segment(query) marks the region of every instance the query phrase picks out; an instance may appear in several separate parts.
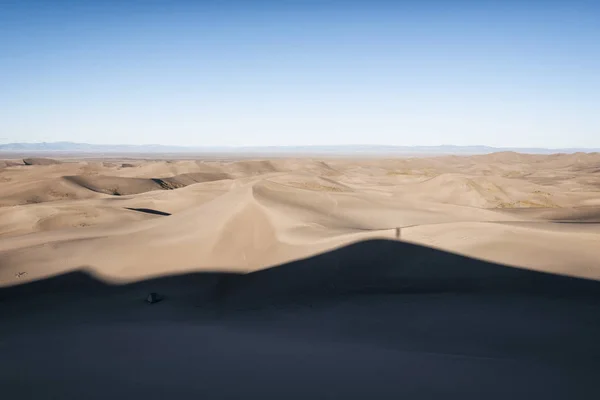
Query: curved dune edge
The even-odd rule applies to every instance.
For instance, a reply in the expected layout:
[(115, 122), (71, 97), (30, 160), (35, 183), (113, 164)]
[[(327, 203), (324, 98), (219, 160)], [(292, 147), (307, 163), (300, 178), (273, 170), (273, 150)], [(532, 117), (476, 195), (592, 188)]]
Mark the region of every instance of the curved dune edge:
[(258, 305), (267, 306), (302, 300), (315, 300), (324, 296), (334, 299), (339, 296), (366, 293), (389, 293), (400, 294), (443, 292), (459, 292), (506, 293), (514, 291), (525, 293), (558, 293), (562, 295), (592, 297), (600, 301), (600, 281), (515, 267), (487, 261), (418, 244), (387, 239), (367, 239), (354, 241), (322, 252), (276, 266), (247, 273), (240, 271), (209, 270), (148, 276), (141, 280), (119, 281), (89, 266), (79, 268), (27, 284), (4, 288), (0, 293), (11, 296), (32, 290), (28, 287), (51, 287), (53, 291), (78, 292), (88, 290), (82, 287), (59, 283), (77, 275), (84, 285), (92, 285), (98, 288), (116, 285), (143, 285), (154, 280), (171, 279), (186, 275), (195, 276), (206, 284), (196, 288), (209, 292), (201, 296), (219, 300), (221, 305), (228, 303), (236, 308)]

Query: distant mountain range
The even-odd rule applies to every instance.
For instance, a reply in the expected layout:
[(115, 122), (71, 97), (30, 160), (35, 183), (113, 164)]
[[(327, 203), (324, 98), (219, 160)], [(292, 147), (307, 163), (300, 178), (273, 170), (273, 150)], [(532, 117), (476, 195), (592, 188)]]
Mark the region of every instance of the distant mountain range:
[(374, 155), (397, 154), (487, 154), (496, 152), (511, 151), (523, 153), (539, 154), (590, 152), (600, 152), (599, 148), (564, 148), (560, 149), (504, 147), (443, 145), (439, 146), (400, 146), (378, 145), (343, 145), (313, 146), (264, 146), (236, 147), (232, 146), (204, 147), (195, 147), (160, 145), (156, 144), (144, 145), (104, 145), (68, 142), (45, 142), (41, 143), (18, 143), (0, 144), (0, 152), (29, 152), (33, 153), (44, 152), (89, 153), (205, 153), (228, 154), (328, 154), (333, 155), (356, 154), (370, 154)]

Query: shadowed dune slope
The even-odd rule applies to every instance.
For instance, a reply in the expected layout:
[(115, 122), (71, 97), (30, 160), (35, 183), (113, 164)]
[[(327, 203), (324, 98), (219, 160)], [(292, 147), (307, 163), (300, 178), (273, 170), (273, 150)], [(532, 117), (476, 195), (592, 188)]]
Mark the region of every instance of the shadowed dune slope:
[(0, 160), (0, 169), (10, 167), (18, 166), (20, 165), (24, 165), (24, 163), (17, 162), (12, 160)]
[[(109, 285), (82, 271), (0, 290), (0, 310), (4, 327), (0, 332), (0, 386), (10, 399), (49, 397), (72, 399), (138, 398), (159, 399), (167, 395), (183, 398), (232, 399), (247, 396), (266, 399), (347, 398), (415, 399), (446, 398), (474, 399), (535, 398), (560, 399), (592, 399), (600, 395), (597, 379), (600, 368), (600, 282), (507, 267), (416, 245), (394, 241), (374, 240), (357, 243), (303, 260), (245, 275), (203, 273), (169, 276), (123, 285)], [(151, 306), (143, 302), (150, 291), (161, 294), (165, 300)]]
[(93, 191), (113, 195), (126, 195), (137, 194), (157, 190), (171, 190), (197, 183), (228, 179), (229, 175), (222, 173), (188, 173), (165, 178), (150, 178), (152, 179), (109, 176), (92, 175), (88, 176), (67, 176), (65, 179), (80, 186)]
[(27, 158), (22, 160), (25, 165), (35, 166), (33, 165), (51, 165), (60, 164), (60, 161), (54, 160), (55, 159), (43, 158)]
[(6, 184), (6, 191), (0, 192), (0, 207), (10, 207), (20, 205), (30, 205), (67, 200), (85, 200), (97, 198), (102, 194), (91, 191), (86, 188), (62, 178), (51, 178), (28, 181), (21, 181), (17, 178)]
[(414, 244), (380, 239), (375, 239), (356, 243), (312, 257), (296, 261), (284, 266), (273, 267), (247, 275), (231, 276), (229, 285), (224, 286), (231, 294), (223, 298), (236, 308), (250, 306), (261, 306), (301, 301), (314, 301), (315, 299), (358, 294), (389, 293), (393, 294), (420, 293), (457, 293), (466, 292), (505, 293), (514, 291), (532, 294), (542, 294), (564, 296), (582, 296), (600, 299), (600, 282), (499, 265)]
[(151, 179), (105, 176), (66, 176), (64, 179), (82, 187), (95, 192), (113, 195), (125, 195), (136, 194), (150, 191), (163, 189), (159, 183)]

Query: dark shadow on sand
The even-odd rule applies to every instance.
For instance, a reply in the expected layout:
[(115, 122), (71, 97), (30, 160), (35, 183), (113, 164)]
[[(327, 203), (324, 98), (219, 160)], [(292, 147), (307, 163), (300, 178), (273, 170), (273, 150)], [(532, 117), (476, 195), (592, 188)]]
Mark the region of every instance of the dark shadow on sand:
[[(125, 285), (109, 285), (82, 271), (0, 290), (0, 355), (0, 386), (6, 398), (145, 398), (284, 398), (288, 399), (353, 398), (458, 398), (462, 399), (549, 398), (590, 399), (600, 397), (597, 381), (600, 371), (600, 282), (508, 267), (404, 242), (370, 240), (252, 274), (198, 273), (163, 277)], [(164, 295), (164, 301), (150, 305), (144, 301), (151, 291)]]
[(166, 216), (170, 216), (171, 214), (169, 213), (153, 209), (145, 208), (135, 208), (125, 207), (126, 209), (139, 212), (151, 214), (155, 215)]
[(600, 221), (578, 221), (574, 220), (576, 221), (550, 221), (551, 223), (562, 224), (600, 224)]

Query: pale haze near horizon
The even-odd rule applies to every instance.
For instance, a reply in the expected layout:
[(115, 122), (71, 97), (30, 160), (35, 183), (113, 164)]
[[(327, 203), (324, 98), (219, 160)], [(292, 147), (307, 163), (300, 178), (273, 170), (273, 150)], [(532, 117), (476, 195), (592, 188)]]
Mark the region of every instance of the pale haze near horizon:
[(58, 1), (48, 5), (40, 1), (0, 2), (0, 142), (37, 142), (70, 141), (100, 144), (150, 144), (201, 146), (327, 145), (360, 144), (405, 145), (485, 145), (501, 147), (600, 147), (600, 7), (592, 2), (527, 2), (448, 1), (401, 2), (339, 1), (175, 2), (88, 2)]

